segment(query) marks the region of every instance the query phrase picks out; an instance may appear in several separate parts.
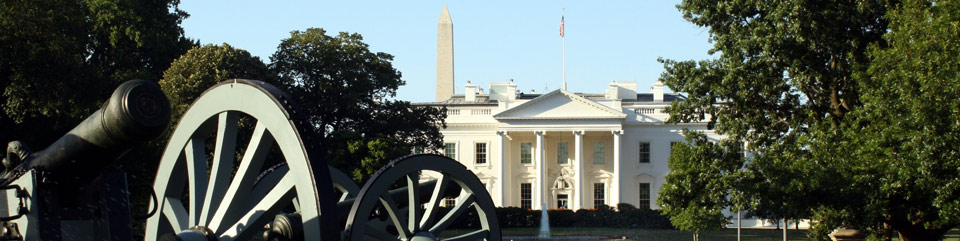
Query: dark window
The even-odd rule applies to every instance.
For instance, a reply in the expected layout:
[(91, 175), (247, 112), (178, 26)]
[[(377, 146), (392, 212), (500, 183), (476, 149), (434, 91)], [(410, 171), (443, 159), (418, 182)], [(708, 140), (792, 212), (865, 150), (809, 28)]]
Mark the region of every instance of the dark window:
[(524, 164), (528, 164), (532, 163), (532, 144), (530, 143), (521, 143), (521, 148), (520, 146), (521, 152), (521, 163)]
[(595, 142), (593, 146), (593, 163), (596, 164), (603, 164), (605, 159), (604, 154), (605, 154), (604, 147), (604, 143), (600, 142)]
[(605, 202), (605, 190), (604, 183), (594, 183), (594, 208), (599, 208), (602, 206), (606, 205)]
[(455, 207), (456, 205), (456, 198), (445, 198), (443, 199), (444, 203), (444, 206), (447, 207)]
[(444, 146), (444, 154), (445, 156), (456, 160), (456, 144), (454, 143), (445, 143)]
[(644, 208), (649, 209), (651, 205), (650, 204), (651, 200), (650, 191), (650, 184), (648, 183), (640, 183), (639, 188), (639, 199), (640, 199), (638, 207), (640, 208)]
[(557, 208), (560, 209), (569, 209), (568, 202), (569, 204), (568, 195), (566, 194), (557, 194)]
[(558, 143), (557, 152), (557, 160), (559, 164), (564, 164), (568, 163), (569, 158), (568, 151), (568, 143), (566, 142), (560, 142)]
[(745, 158), (746, 157), (744, 149), (745, 149), (745, 147), (744, 143), (740, 142), (738, 142), (736, 148), (735, 146), (735, 150), (737, 153), (741, 158)]
[(522, 208), (527, 209), (531, 209), (532, 207), (532, 187), (531, 183), (521, 183), (520, 188), (521, 209)]
[(650, 163), (651, 154), (650, 149), (650, 143), (648, 142), (640, 142), (639, 145), (639, 163)]
[(487, 150), (486, 143), (476, 143), (476, 163), (479, 164), (483, 164), (487, 163)]

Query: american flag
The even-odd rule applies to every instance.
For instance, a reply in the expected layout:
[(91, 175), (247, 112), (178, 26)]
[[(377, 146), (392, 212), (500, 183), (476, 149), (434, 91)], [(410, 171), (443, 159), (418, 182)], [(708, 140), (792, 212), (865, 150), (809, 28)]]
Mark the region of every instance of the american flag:
[(564, 37), (564, 16), (561, 17), (560, 30), (560, 36), (563, 37)]

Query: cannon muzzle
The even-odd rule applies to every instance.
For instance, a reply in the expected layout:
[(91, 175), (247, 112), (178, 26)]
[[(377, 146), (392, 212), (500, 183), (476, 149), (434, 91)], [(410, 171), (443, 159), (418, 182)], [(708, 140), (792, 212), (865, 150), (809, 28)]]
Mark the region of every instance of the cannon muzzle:
[(144, 80), (131, 80), (120, 85), (102, 107), (62, 137), (45, 149), (35, 153), (21, 163), (17, 168), (21, 170), (36, 169), (46, 171), (61, 184), (78, 185), (85, 185), (97, 177), (119, 157), (132, 147), (158, 137), (168, 126), (171, 116), (170, 103), (158, 85)]

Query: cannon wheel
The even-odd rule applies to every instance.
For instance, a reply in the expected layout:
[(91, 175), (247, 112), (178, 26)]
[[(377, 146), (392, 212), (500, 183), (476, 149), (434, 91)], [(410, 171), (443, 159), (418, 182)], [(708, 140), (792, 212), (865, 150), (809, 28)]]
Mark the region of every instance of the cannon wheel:
[[(344, 234), (344, 240), (440, 240), (441, 235), (452, 223), (471, 209), (475, 210), (479, 221), (479, 227), (456, 237), (444, 238), (442, 240), (501, 240), (501, 235), (494, 204), (484, 186), (473, 173), (457, 161), (439, 155), (414, 155), (392, 161), (377, 172), (364, 186), (358, 194), (349, 214)], [(441, 214), (439, 207), (450, 185), (458, 185), (461, 190), (455, 206), (445, 214)], [(388, 194), (389, 190), (396, 188), (397, 183), (407, 188), (406, 200), (394, 200), (393, 196)], [(420, 190), (420, 178), (434, 175), (437, 181), (432, 190)], [(384, 217), (389, 225), (382, 225)], [(420, 192), (430, 192), (425, 196)], [(417, 205), (405, 205), (411, 203)]]
[[(145, 240), (157, 240), (166, 235), (175, 235), (184, 240), (248, 240), (263, 233), (264, 225), (271, 221), (280, 210), (293, 204), (302, 217), (302, 229), (305, 240), (334, 240), (341, 230), (335, 228), (336, 215), (320, 215), (326, 212), (334, 212), (336, 203), (328, 167), (305, 129), (306, 125), (297, 115), (290, 98), (273, 86), (259, 81), (247, 80), (227, 80), (205, 91), (183, 116), (166, 147), (155, 179), (154, 190), (158, 197), (159, 212), (148, 219)], [(234, 167), (237, 142), (238, 119), (242, 114), (252, 117), (257, 122), (238, 166)], [(261, 169), (267, 161), (268, 152), (276, 146), (286, 164), (260, 177)], [(212, 157), (205, 149), (207, 141), (213, 137)]]

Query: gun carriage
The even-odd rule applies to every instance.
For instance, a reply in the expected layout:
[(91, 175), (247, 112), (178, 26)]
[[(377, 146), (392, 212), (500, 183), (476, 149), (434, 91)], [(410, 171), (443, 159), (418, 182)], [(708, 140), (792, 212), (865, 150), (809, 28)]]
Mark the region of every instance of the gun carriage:
[[(165, 147), (153, 186), (154, 194), (144, 236), (144, 240), (500, 240), (501, 236), (493, 203), (484, 186), (473, 173), (454, 160), (438, 155), (413, 155), (391, 161), (360, 187), (345, 174), (327, 165), (315, 137), (306, 130), (308, 123), (298, 112), (291, 98), (275, 87), (259, 81), (238, 79), (221, 82), (203, 93), (183, 115)], [(0, 217), (5, 214), (3, 240), (133, 240), (125, 174), (117, 171), (104, 172), (125, 149), (153, 138), (163, 132), (170, 118), (170, 106), (157, 85), (144, 81), (130, 81), (120, 86), (103, 107), (65, 136), (44, 150), (33, 154), (11, 143), (6, 162), (17, 163), (3, 174), (4, 194), (0, 195)], [(468, 216), (477, 220), (455, 235), (444, 233), (455, 222)]]

